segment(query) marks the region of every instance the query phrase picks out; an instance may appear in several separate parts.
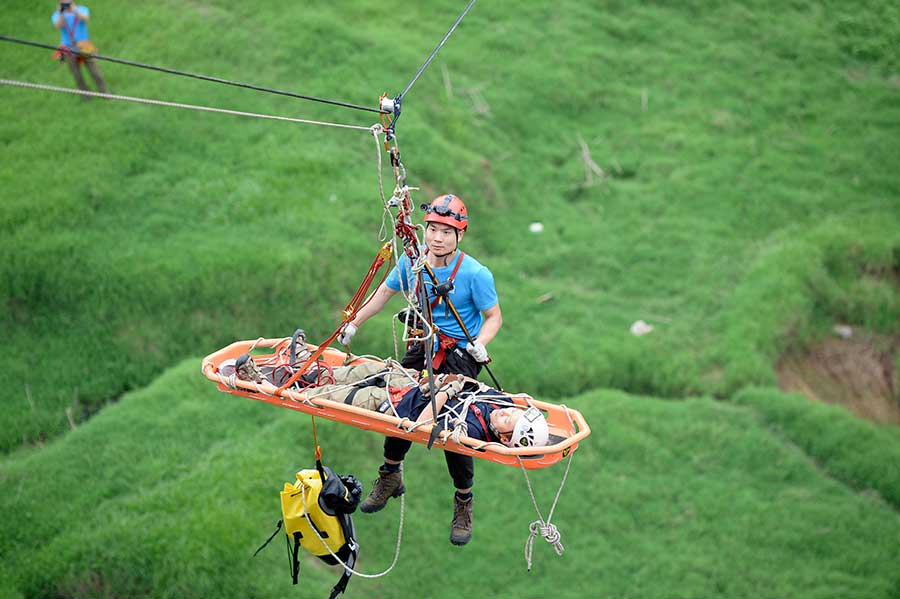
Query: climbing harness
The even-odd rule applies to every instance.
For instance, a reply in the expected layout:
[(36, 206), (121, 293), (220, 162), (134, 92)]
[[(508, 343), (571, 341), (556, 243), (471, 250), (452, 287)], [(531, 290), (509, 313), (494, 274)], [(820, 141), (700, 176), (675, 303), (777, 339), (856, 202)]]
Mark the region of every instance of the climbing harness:
[(69, 45), (60, 44), (52, 56), (53, 59), (58, 60), (62, 62), (69, 58), (76, 60), (79, 65), (84, 63), (95, 55), (97, 50), (93, 43), (88, 40), (84, 40), (76, 41), (75, 34), (80, 20), (77, 11), (73, 16), (73, 25), (70, 26), (67, 19), (62, 14), (62, 26), (68, 36)]

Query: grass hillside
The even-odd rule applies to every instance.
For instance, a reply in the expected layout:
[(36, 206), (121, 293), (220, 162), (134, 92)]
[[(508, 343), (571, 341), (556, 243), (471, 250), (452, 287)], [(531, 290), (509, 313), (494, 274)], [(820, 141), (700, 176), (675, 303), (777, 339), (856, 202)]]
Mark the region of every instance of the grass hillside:
[[(885, 5), (754, 4), (709, 10), (694, 5), (633, 8), (566, 3), (518, 9), (479, 4), (409, 94), (398, 130), (405, 163), (423, 202), (441, 190), (453, 190), (470, 202), (472, 226), (463, 248), (493, 268), (507, 321), (492, 350), (504, 385), (555, 398), (600, 386), (675, 397), (701, 392), (726, 396), (747, 384), (772, 384), (774, 359), (790, 342), (827, 332), (835, 320), (894, 330), (900, 313), (893, 273), (898, 264), (898, 181), (892, 166), (900, 152), (895, 8)], [(4, 149), (2, 228), (3, 329), (18, 359), (11, 368), (2, 445), (8, 449), (55, 435), (96, 406), (148, 383), (168, 364), (239, 338), (286, 335), (299, 325), (324, 338), (375, 252), (380, 221), (373, 141), (363, 133), (97, 101), (4, 87), (0, 131)], [(288, 2), (244, 10), (227, 3), (158, 3), (135, 12), (99, 1), (91, 27), (98, 46), (108, 54), (370, 105), (381, 92), (399, 92), (462, 7), (452, 1), (406, 6), (397, 14), (360, 2), (303, 10)], [(369, 125), (373, 115), (113, 65), (102, 65), (115, 93)], [(33, 48), (3, 44), (9, 77), (69, 86), (70, 73)], [(26, 2), (12, 2), (3, 13), (2, 28), (25, 38), (54, 41), (48, 17)], [(386, 315), (359, 334), (359, 350), (384, 354), (392, 349)], [(579, 138), (609, 179), (587, 188)], [(641, 318), (657, 327), (650, 337), (632, 338), (627, 328)], [(544, 222), (542, 235), (527, 233), (531, 221)], [(537, 303), (548, 292), (557, 300)]]
[[(900, 590), (896, 568), (900, 522), (894, 509), (871, 491), (859, 492), (829, 474), (828, 465), (817, 464), (787, 435), (769, 428), (755, 409), (704, 398), (675, 402), (600, 390), (566, 400), (592, 423), (594, 434), (578, 450), (554, 518), (567, 552), (559, 558), (540, 537), (535, 543), (533, 572), (527, 574), (522, 550), (535, 515), (520, 471), (478, 460), (474, 538), (463, 550), (447, 543), (451, 493), (442, 458), (417, 445), (408, 458), (405, 522), (398, 566), (386, 578), (351, 581), (346, 597), (455, 596), (464, 591), (488, 596), (783, 597), (888, 597)], [(326, 596), (340, 573), (308, 556), (301, 565), (303, 588), (293, 590), (280, 538), (254, 559), (249, 558), (273, 529), (279, 514), (278, 491), (297, 469), (313, 465), (309, 420), (298, 414), (219, 393), (197, 375), (198, 361), (190, 360), (164, 374), (147, 389), (130, 394), (63, 439), (0, 466), (5, 490), (0, 509), (20, 516), (2, 523), (2, 587), (21, 597), (159, 596), (212, 597)], [(380, 436), (318, 421), (326, 462), (340, 472), (353, 472), (368, 483), (379, 463)], [(373, 574), (389, 567), (395, 547), (400, 507), (394, 502), (380, 514), (354, 516), (362, 546), (359, 569)], [(559, 466), (530, 474), (541, 509), (546, 516), (564, 471)], [(848, 426), (854, 417), (843, 411), (832, 415), (835, 426)]]
[[(773, 389), (777, 357), (823, 338), (837, 322), (889, 337), (900, 334), (900, 101), (900, 8), (889, 2), (793, 2), (602, 4), (564, 0), (551, 4), (478, 3), (407, 97), (397, 132), (417, 202), (451, 190), (467, 201), (472, 222), (462, 247), (492, 269), (501, 297), (505, 326), (489, 348), (503, 386), (582, 409), (595, 431), (579, 450), (557, 514), (568, 552), (560, 559), (539, 539), (534, 572), (526, 576), (521, 552), (532, 510), (519, 472), (479, 463), (475, 541), (460, 552), (446, 544), (450, 494), (442, 460), (420, 449), (410, 457), (407, 526), (399, 570), (377, 581), (353, 580), (348, 597), (404, 595), (408, 579), (429, 581), (426, 594), (670, 596), (897, 596), (900, 434)], [(277, 518), (277, 491), (310, 457), (308, 419), (219, 394), (199, 375), (197, 359), (237, 339), (284, 336), (303, 326), (313, 340), (327, 337), (377, 249), (381, 217), (374, 141), (365, 133), (96, 100), (0, 86), (0, 326), (9, 356), (0, 403), (0, 504), (11, 517), (0, 523), (0, 596), (270, 596), (292, 592), (278, 543), (248, 561)], [(91, 35), (103, 54), (365, 105), (400, 92), (466, 3), (439, 0), (390, 7), (354, 0), (320, 6), (275, 1), (258, 6), (213, 0), (132, 5), (92, 1)], [(119, 94), (368, 126), (376, 115), (102, 63), (111, 90)], [(379, 438), (322, 423), (323, 444), (332, 467), (368, 479), (378, 465)], [(72, 87), (71, 75), (45, 51), (1, 42), (4, 78)], [(49, 6), (9, 0), (0, 13), (0, 34), (56, 44)], [(380, 516), (358, 517), (365, 572), (386, 568), (393, 549), (397, 507)], [(393, 352), (388, 311), (364, 326), (353, 343), (357, 354)], [(313, 595), (324, 595), (338, 573), (307, 560), (303, 572)], [(535, 474), (547, 506), (563, 472), (560, 466)], [(634, 338), (628, 327), (641, 318), (655, 327), (649, 335)], [(586, 175), (586, 155), (603, 174)]]

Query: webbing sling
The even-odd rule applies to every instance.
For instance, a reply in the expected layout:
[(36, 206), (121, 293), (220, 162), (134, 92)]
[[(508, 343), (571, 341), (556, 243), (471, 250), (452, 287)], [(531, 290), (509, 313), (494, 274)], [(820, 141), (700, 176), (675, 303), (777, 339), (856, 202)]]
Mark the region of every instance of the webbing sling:
[(490, 441), (490, 437), (491, 433), (480, 409), (473, 402), (469, 407), (473, 412), (476, 416), (483, 429), (485, 437), (484, 441)]
[[(456, 346), (458, 340), (442, 333), (438, 333), (438, 350), (435, 354), (434, 359), (433, 368), (438, 369), (443, 363), (446, 356), (446, 350), (451, 349)], [(464, 252), (460, 250), (453, 270), (450, 276), (445, 283), (450, 283), (450, 289), (453, 290), (453, 282), (461, 266), (461, 264), (465, 256)], [(443, 298), (442, 294), (437, 296), (431, 303), (432, 310), (440, 304)], [(423, 301), (427, 301), (427, 289), (424, 294)], [(417, 283), (416, 295), (418, 296), (420, 290)], [(437, 286), (433, 284), (434, 289)]]

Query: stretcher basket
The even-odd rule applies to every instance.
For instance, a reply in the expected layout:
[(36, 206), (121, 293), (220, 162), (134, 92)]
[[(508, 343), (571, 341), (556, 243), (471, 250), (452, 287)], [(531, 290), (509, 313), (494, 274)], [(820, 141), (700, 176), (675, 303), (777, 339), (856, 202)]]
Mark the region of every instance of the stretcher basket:
[[(252, 341), (237, 341), (203, 359), (201, 369), (203, 374), (217, 385), (220, 391), (339, 422), (359, 428), (428, 445), (432, 425), (415, 428), (413, 421), (317, 397), (307, 397), (307, 393), (291, 388), (282, 389), (267, 381), (256, 383), (221, 374), (219, 368), (226, 360), (236, 359), (243, 354), (253, 352), (254, 359), (262, 361), (271, 360), (290, 343), (292, 339), (260, 339)], [(451, 431), (441, 431), (433, 445), (442, 449), (516, 467), (521, 465), (529, 469), (537, 469), (549, 466), (567, 457), (590, 432), (589, 426), (578, 411), (561, 405), (543, 402), (521, 395), (510, 395), (510, 401), (524, 407), (530, 405), (541, 409), (547, 418), (550, 435), (548, 445), (540, 447), (511, 448), (497, 442), (488, 442), (465, 436), (459, 436), (459, 443), (453, 440)], [(332, 367), (358, 364), (362, 361), (377, 361), (373, 358), (352, 356), (330, 347), (323, 351), (320, 360)], [(312, 344), (305, 344), (310, 351), (314, 352), (319, 348)], [(272, 349), (268, 354), (262, 350)]]

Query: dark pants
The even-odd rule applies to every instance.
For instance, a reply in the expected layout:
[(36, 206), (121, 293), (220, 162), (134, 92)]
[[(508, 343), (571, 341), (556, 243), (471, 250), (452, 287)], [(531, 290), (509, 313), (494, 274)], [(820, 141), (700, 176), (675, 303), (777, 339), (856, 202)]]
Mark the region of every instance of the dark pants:
[[(435, 373), (461, 374), (475, 379), (482, 368), (465, 350), (455, 347), (446, 351), (445, 359)], [(444, 455), (450, 475), (457, 489), (464, 489), (472, 487), (474, 483), (474, 461), (472, 457), (444, 450)], [(384, 445), (384, 457), (393, 461), (402, 461), (412, 445), (412, 441), (391, 437), (386, 437)], [(425, 357), (423, 344), (417, 343), (410, 347), (401, 362), (403, 367), (421, 370), (425, 368)]]
[[(84, 63), (91, 75), (98, 91), (102, 93), (107, 93), (107, 89), (105, 81), (97, 63), (93, 58), (87, 58)], [(85, 91), (90, 91), (84, 79), (78, 59), (74, 56), (66, 54), (65, 59), (72, 73), (78, 88)]]

